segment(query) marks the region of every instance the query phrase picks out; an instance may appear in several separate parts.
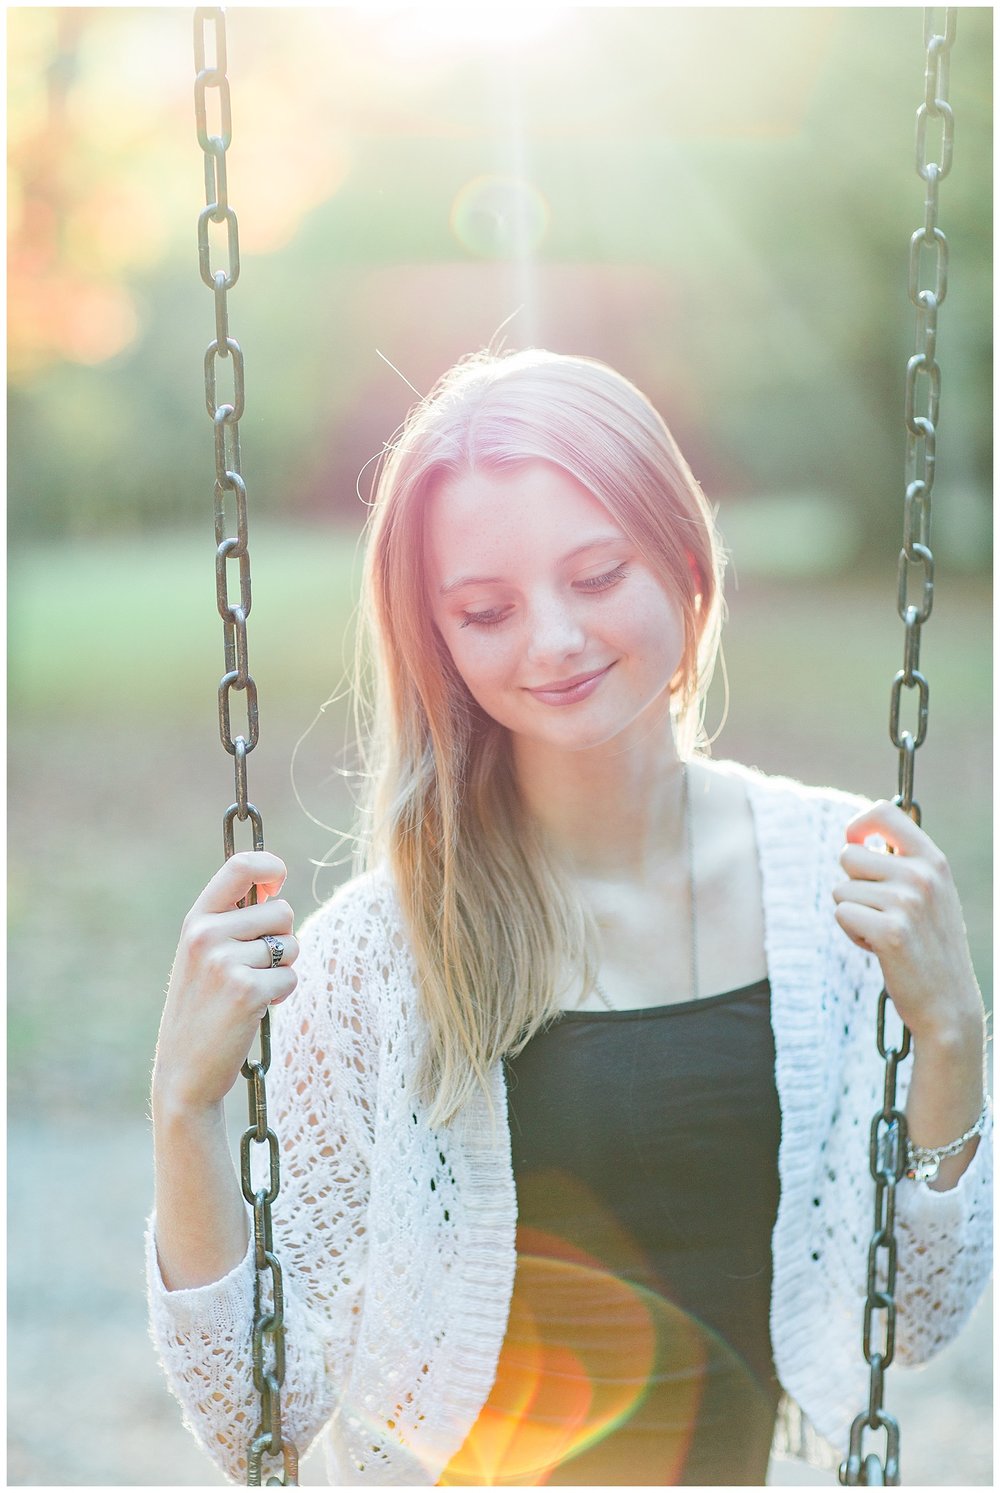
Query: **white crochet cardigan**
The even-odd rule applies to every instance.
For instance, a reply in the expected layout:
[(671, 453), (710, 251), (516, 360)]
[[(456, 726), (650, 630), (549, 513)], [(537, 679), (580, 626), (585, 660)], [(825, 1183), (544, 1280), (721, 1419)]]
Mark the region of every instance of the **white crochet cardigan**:
[[(502, 1066), (491, 1074), (496, 1125), (482, 1096), (470, 1102), (452, 1127), (434, 1131), (412, 1089), (423, 1035), (409, 947), (389, 877), (376, 871), (350, 880), (301, 929), (300, 988), (274, 1015), (268, 1108), (284, 1149), (274, 1234), (284, 1273), (287, 1362), (282, 1405), (284, 1429), (302, 1454), (323, 1429), (330, 1484), (432, 1485), (466, 1437), (490, 1391), (505, 1329), (515, 1270), (515, 1200)], [(846, 824), (865, 801), (718, 762), (715, 769), (742, 775), (753, 807), (761, 866), (781, 1123), (779, 1208), (773, 1233), (772, 1350), (784, 1397), (774, 1449), (830, 1465), (845, 1454), (850, 1422), (868, 1402), (868, 1372), (861, 1349), (868, 1244), (873, 1229), (873, 1188), (868, 1167), (869, 1121), (882, 1102), (884, 1068), (873, 1039), (880, 972), (875, 960), (854, 947), (835, 923), (831, 895)], [(191, 1430), (231, 1480), (245, 1478), (244, 1446), (259, 1417), (249, 1369), (254, 1270), (251, 1255), (214, 1285), (167, 1292), (156, 1260), (154, 1215), (146, 1239), (153, 1338)], [(989, 1277), (991, 1243), (992, 1120), (958, 1186), (944, 1192), (904, 1179), (897, 1191), (897, 1364), (922, 1363), (958, 1334)], [(913, 1058), (900, 1067), (899, 1102), (903, 1106)]]

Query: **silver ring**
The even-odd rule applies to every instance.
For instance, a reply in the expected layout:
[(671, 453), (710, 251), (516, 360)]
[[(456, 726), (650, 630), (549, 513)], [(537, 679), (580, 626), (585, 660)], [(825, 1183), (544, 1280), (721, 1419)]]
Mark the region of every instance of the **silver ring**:
[(262, 935), (262, 941), (267, 945), (270, 955), (270, 966), (272, 969), (277, 967), (281, 964), (284, 953), (284, 945), (282, 940), (272, 935)]

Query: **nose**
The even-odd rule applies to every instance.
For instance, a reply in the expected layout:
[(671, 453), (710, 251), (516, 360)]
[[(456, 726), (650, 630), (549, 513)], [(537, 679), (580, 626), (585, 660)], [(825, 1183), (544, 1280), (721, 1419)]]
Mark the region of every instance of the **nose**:
[(560, 597), (535, 598), (529, 621), (528, 640), (526, 652), (528, 661), (538, 667), (559, 663), (582, 652), (586, 644), (586, 633), (573, 607)]

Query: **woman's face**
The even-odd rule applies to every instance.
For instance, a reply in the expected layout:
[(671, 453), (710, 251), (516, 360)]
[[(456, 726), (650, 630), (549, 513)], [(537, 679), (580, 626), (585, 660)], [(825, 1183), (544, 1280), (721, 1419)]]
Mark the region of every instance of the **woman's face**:
[(425, 561), (433, 618), (470, 693), (490, 716), (517, 736), (571, 751), (597, 746), (627, 731), (652, 707), (668, 705), (668, 687), (680, 664), (684, 641), (681, 609), (607, 509), (573, 478), (552, 463), (536, 461), (506, 472), (486, 470), (445, 480), (431, 493), (425, 517)]

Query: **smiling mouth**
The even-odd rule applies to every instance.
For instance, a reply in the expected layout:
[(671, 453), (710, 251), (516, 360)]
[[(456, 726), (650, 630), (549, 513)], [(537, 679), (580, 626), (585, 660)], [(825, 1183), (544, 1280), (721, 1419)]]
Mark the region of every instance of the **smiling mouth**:
[(532, 687), (532, 692), (557, 692), (570, 689), (588, 681), (604, 671), (604, 669), (579, 675), (566, 680), (546, 684), (542, 686)]
[(538, 696), (561, 695), (567, 695), (584, 686), (601, 678), (613, 666), (610, 664), (601, 669), (576, 676), (569, 679), (537, 687), (528, 687), (528, 692)]

